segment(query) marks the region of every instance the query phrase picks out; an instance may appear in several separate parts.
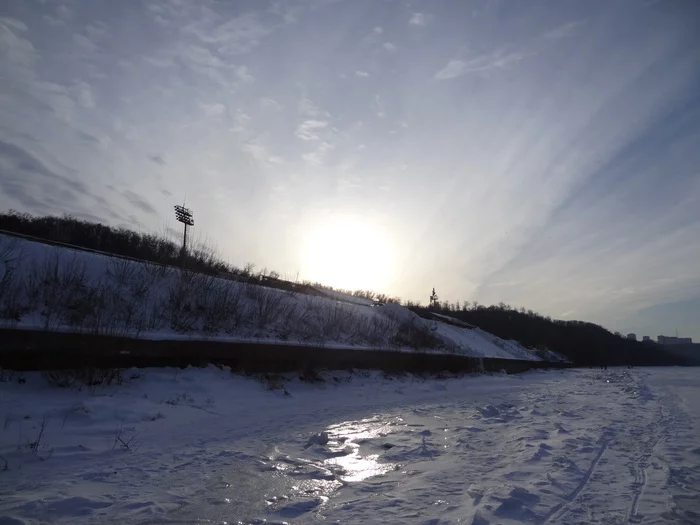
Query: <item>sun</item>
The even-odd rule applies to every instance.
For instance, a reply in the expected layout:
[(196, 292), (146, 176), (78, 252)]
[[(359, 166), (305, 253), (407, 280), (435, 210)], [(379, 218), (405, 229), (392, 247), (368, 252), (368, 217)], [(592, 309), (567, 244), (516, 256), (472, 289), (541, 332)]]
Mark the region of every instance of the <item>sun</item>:
[(306, 279), (326, 285), (347, 290), (366, 290), (381, 291), (387, 284), (391, 275), (392, 263), (390, 244), (387, 237), (377, 225), (361, 217), (344, 216), (316, 222), (305, 237), (301, 254), (302, 274)]

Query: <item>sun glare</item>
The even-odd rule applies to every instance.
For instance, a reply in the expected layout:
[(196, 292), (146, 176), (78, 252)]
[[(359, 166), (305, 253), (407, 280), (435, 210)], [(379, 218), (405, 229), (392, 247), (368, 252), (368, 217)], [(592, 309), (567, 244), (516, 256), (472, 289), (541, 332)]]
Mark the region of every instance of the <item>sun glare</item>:
[(311, 281), (348, 290), (358, 289), (380, 291), (387, 285), (392, 269), (391, 253), (388, 240), (380, 230), (369, 222), (361, 218), (343, 217), (316, 223), (307, 236), (303, 247), (302, 258), (302, 274)]

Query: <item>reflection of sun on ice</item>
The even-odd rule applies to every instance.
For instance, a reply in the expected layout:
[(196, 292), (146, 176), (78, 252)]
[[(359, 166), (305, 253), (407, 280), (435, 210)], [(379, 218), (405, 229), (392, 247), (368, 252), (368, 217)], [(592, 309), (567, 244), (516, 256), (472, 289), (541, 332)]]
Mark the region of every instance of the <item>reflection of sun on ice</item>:
[(332, 218), (322, 222), (317, 222), (308, 233), (302, 248), (302, 274), (309, 280), (337, 288), (352, 290), (358, 289), (380, 291), (386, 287), (391, 271), (390, 251), (388, 241), (380, 230), (365, 219), (357, 217)]

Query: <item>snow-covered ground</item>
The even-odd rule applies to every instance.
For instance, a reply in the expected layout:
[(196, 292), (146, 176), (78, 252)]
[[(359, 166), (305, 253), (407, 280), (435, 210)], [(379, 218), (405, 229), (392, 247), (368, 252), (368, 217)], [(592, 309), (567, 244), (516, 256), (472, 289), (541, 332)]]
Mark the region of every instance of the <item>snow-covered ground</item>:
[(321, 293), (328, 297), (339, 301), (371, 307), (375, 305), (374, 301), (360, 297), (354, 296), (350, 294), (326, 288), (320, 287), (315, 287), (316, 290)]
[(466, 524), (557, 523), (566, 524), (669, 523), (700, 523), (700, 369), (649, 369), (571, 370), (424, 380), (409, 376), (391, 379), (376, 373), (359, 374), (327, 373), (325, 383), (303, 383), (297, 379), (260, 381), (213, 369), (151, 369), (127, 371), (125, 385), (78, 390), (49, 387), (39, 373), (0, 383), (0, 471), (0, 521), (3, 525), (28, 523), (311, 523)]
[[(324, 291), (329, 297), (317, 297), (228, 280), (137, 261), (43, 244), (0, 234), (0, 281), (8, 275), (9, 291), (0, 297), (0, 326), (55, 331), (74, 331), (154, 339), (175, 339), (268, 342), (336, 348), (382, 348), (400, 351), (436, 351), (479, 357), (540, 360), (535, 353), (513, 342), (505, 341), (480, 330), (471, 330), (421, 318), (395, 303), (373, 308), (370, 301), (338, 292)], [(411, 342), (425, 340), (421, 332), (435, 336), (436, 344), (429, 349)]]

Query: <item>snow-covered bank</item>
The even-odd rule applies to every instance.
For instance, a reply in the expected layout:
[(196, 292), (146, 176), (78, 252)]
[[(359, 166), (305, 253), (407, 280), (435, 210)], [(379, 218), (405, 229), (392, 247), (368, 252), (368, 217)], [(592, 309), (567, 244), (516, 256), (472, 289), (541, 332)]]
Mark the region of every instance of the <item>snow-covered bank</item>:
[(380, 348), (409, 351), (433, 351), (479, 357), (495, 357), (511, 359), (539, 360), (536, 354), (513, 342), (505, 341), (483, 331), (456, 327), (440, 322), (422, 319), (407, 309), (395, 304), (377, 307), (361, 300), (341, 301), (343, 294), (336, 293), (333, 298), (308, 295), (183, 271), (159, 265), (47, 245), (36, 242), (0, 235), (0, 280), (5, 291), (0, 295), (0, 324), (4, 326), (51, 331), (82, 332), (160, 340), (167, 339), (211, 340), (227, 342), (270, 342), (297, 345), (316, 345), (328, 348)]
[(626, 369), (532, 372), (516, 376), (481, 376), (425, 381), (409, 376), (391, 379), (376, 373), (327, 375), (324, 383), (305, 383), (295, 379), (272, 378), (262, 381), (233, 376), (223, 369), (150, 369), (126, 372), (127, 384), (79, 391), (49, 387), (39, 373), (25, 374), (25, 382), (0, 382), (1, 454), (8, 466), (0, 475), (0, 523), (183, 523), (263, 523), (311, 523), (317, 521), (340, 523), (502, 524), (519, 523), (697, 523), (700, 515), (700, 386), (696, 369)]

